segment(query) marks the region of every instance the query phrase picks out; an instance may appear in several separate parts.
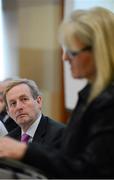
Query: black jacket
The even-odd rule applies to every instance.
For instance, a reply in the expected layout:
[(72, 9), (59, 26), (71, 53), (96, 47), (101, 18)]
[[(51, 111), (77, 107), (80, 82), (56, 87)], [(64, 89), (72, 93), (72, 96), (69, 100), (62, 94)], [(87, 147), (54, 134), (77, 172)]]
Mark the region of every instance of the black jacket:
[(74, 110), (70, 121), (65, 131), (62, 141), (61, 147), (59, 150), (49, 147), (45, 148), (41, 145), (36, 145), (33, 143), (28, 145), (28, 148), (26, 153), (22, 160), (24, 162), (34, 166), (44, 171), (45, 175), (50, 178), (114, 178), (114, 85), (111, 84), (108, 88), (99, 95), (91, 104), (87, 106), (87, 98), (89, 94), (90, 87), (86, 87), (79, 95), (79, 101), (77, 106)]
[[(47, 144), (53, 146), (51, 145), (58, 147), (59, 147), (60, 141), (58, 140), (62, 138), (61, 137), (63, 133), (63, 131), (65, 127), (65, 125), (61, 123), (55, 121), (51, 119), (50, 118), (43, 115), (42, 116), (40, 122), (38, 126), (38, 128), (37, 128), (32, 141), (33, 142), (40, 144)], [(17, 140), (20, 140), (21, 138), (21, 128), (19, 127), (9, 133), (8, 136), (9, 136)]]
[(12, 118), (10, 118), (6, 111), (4, 111), (0, 113), (0, 119), (6, 128), (8, 132), (8, 133), (18, 127), (18, 126)]

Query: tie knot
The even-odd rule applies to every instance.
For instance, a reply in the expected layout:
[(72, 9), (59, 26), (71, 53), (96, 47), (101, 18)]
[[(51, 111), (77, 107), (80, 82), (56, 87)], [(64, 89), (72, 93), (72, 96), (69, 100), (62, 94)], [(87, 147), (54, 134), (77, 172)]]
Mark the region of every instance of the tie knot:
[(30, 138), (31, 137), (27, 134), (25, 133), (23, 134), (22, 134), (21, 138), (21, 142), (28, 143), (28, 142)]

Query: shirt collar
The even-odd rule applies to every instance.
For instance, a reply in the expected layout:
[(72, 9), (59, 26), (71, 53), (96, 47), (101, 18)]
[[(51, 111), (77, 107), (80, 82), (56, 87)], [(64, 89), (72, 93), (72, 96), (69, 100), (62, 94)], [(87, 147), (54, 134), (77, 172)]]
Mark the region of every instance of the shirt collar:
[[(26, 134), (30, 135), (31, 138), (33, 138), (37, 128), (40, 122), (42, 114), (40, 112), (40, 114), (33, 124), (32, 124), (26, 132)], [(22, 130), (22, 135), (24, 133)]]

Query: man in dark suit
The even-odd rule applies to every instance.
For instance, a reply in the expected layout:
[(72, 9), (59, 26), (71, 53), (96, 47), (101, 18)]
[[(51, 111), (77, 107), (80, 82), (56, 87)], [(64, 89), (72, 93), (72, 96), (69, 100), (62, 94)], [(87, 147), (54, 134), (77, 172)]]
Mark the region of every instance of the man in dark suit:
[(19, 126), (19, 127), (9, 133), (8, 136), (9, 136), (22, 141), (21, 136), (26, 134), (26, 135), (28, 139), (24, 141), (28, 141), (27, 143), (31, 142), (35, 142), (43, 144), (49, 144), (53, 145), (56, 144), (56, 147), (59, 146), (58, 140), (59, 136), (61, 137), (64, 127), (64, 125), (53, 120), (43, 115), (41, 111), (42, 107), (42, 97), (40, 92), (35, 82), (31, 80), (25, 79), (20, 79), (13, 81), (8, 85), (6, 89), (7, 95), (7, 111), (9, 115)]
[[(53, 120), (46, 116), (42, 115), (40, 122), (37, 128), (33, 137), (32, 142), (38, 143), (40, 144), (44, 144), (53, 145), (55, 147), (59, 147), (60, 141), (58, 141), (58, 138), (62, 136), (63, 130), (65, 126), (64, 125)], [(9, 136), (17, 140), (21, 140), (21, 128), (19, 127), (15, 129), (8, 134), (8, 136)]]

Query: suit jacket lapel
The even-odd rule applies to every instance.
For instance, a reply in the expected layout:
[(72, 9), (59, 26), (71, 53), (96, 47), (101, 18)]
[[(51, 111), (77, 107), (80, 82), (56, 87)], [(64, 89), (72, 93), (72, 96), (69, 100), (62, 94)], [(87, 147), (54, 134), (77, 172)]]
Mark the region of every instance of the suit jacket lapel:
[(38, 142), (39, 143), (44, 141), (45, 134), (47, 130), (47, 127), (48, 121), (46, 117), (42, 115), (40, 122), (35, 133), (33, 138), (33, 142)]

